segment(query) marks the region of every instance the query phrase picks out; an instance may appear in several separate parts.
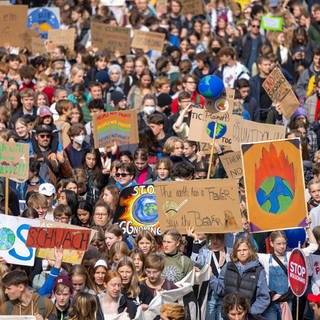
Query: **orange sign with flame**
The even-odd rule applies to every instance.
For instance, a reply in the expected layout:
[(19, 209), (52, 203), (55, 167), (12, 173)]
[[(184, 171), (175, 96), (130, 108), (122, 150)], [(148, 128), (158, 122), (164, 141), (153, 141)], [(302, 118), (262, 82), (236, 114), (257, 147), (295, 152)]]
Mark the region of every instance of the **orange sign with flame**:
[(304, 189), (304, 181), (300, 143), (299, 139), (283, 140), (245, 144), (241, 145), (248, 211), (249, 219), (252, 232), (279, 230), (300, 227), (306, 226), (305, 220), (307, 212)]

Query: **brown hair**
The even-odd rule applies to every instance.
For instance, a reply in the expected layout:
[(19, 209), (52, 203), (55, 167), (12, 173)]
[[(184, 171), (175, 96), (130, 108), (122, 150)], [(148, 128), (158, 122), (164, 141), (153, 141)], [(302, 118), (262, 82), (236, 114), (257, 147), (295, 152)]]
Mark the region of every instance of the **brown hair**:
[(145, 262), (144, 266), (146, 270), (147, 268), (154, 269), (155, 269), (159, 271), (163, 271), (165, 266), (165, 262), (164, 257), (159, 254), (155, 253), (151, 253), (145, 258)]
[(241, 244), (246, 244), (248, 247), (250, 255), (249, 256), (247, 262), (253, 261), (257, 259), (257, 254), (253, 245), (250, 239), (244, 238), (240, 238), (238, 239), (237, 239), (233, 247), (233, 250), (231, 254), (230, 253), (230, 258), (232, 262), (236, 262), (238, 261), (237, 252)]
[(148, 230), (141, 230), (137, 235), (135, 241), (135, 246), (138, 247), (139, 241), (140, 241), (144, 238), (151, 242), (152, 246), (151, 248), (151, 252), (155, 252), (157, 248), (157, 244), (155, 239), (151, 232)]

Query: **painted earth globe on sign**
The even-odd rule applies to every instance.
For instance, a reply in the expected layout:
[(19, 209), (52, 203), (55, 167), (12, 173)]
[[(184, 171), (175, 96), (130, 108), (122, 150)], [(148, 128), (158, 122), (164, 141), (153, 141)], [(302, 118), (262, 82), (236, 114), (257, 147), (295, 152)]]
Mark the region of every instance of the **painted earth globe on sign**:
[(15, 240), (15, 236), (12, 230), (8, 228), (5, 227), (0, 229), (0, 250), (9, 250), (14, 244)]
[(223, 93), (224, 89), (224, 85), (222, 80), (218, 77), (214, 75), (209, 75), (204, 77), (203, 77), (200, 81), (198, 85), (198, 90), (201, 95), (208, 99), (214, 99), (218, 97)]
[(137, 221), (141, 224), (152, 225), (156, 223), (158, 219), (158, 211), (155, 196), (150, 196), (149, 194), (145, 194), (145, 195), (140, 196), (134, 203), (132, 207), (132, 215), (136, 221)]
[(294, 198), (294, 192), (291, 187), (289, 183), (284, 179), (276, 176), (272, 176), (264, 180), (257, 192), (256, 197), (259, 204), (262, 209), (266, 212), (276, 214), (280, 214), (286, 211), (291, 205)]
[[(227, 126), (223, 124), (219, 123), (218, 122), (217, 126), (215, 138), (218, 139), (219, 139), (224, 136), (227, 130)], [(211, 139), (212, 137), (213, 139), (214, 132), (215, 122), (209, 122), (207, 126), (207, 133)]]

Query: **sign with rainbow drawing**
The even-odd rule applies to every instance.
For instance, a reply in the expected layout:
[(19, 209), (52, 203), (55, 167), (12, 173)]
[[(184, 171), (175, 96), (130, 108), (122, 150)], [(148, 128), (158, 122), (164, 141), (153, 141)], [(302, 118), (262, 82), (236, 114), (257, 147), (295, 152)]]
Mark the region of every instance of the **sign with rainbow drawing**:
[(307, 213), (301, 151), (299, 138), (283, 140), (242, 144), (241, 147), (247, 204), (250, 227), (252, 232), (257, 232), (288, 229), (306, 226), (306, 217)]
[(138, 131), (138, 127), (137, 114), (135, 110), (127, 110), (125, 111), (119, 111), (107, 112), (97, 115), (93, 119), (93, 130), (94, 142), (95, 148), (103, 147), (112, 145), (116, 142), (118, 146), (123, 145), (135, 144), (139, 142)]

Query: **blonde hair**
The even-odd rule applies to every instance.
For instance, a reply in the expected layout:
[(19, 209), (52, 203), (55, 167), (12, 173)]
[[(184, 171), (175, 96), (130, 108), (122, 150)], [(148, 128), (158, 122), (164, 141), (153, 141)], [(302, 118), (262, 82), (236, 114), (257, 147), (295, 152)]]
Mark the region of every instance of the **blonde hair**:
[(184, 143), (182, 139), (174, 136), (171, 136), (171, 137), (167, 139), (164, 145), (163, 150), (164, 153), (171, 154), (173, 151), (174, 153), (175, 145), (178, 141), (179, 142), (183, 145), (183, 143)]

